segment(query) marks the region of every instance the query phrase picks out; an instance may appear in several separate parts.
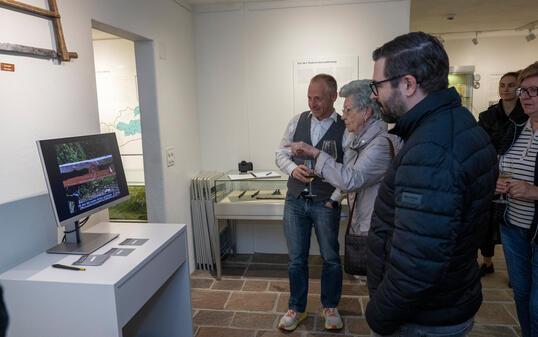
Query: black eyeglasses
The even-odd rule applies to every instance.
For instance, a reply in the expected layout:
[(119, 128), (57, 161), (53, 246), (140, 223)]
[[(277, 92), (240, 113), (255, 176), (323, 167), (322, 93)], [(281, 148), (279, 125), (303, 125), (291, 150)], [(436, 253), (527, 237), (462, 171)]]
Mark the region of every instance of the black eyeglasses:
[(401, 75), (396, 76), (380, 81), (376, 81), (372, 80), (369, 84), (369, 86), (372, 92), (375, 96), (378, 96), (378, 85), (388, 81), (391, 81), (402, 77), (408, 74), (403, 74)]
[(518, 97), (522, 97), (524, 92), (525, 93), (526, 93), (528, 97), (534, 97), (538, 95), (538, 87), (529, 87), (527, 88), (517, 88), (516, 90), (516, 94)]

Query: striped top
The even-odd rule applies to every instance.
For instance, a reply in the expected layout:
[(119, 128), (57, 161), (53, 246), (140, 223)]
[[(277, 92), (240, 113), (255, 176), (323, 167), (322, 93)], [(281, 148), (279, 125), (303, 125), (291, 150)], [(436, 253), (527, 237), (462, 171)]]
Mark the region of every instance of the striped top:
[[(501, 157), (500, 170), (514, 173), (513, 174), (512, 180), (522, 180), (534, 185), (534, 180), (535, 162), (538, 150), (538, 131), (533, 135), (529, 119), (526, 124), (520, 136), (508, 151), (504, 157)], [(511, 224), (523, 228), (530, 229), (534, 214), (535, 209), (533, 201), (512, 198), (508, 196), (507, 218)]]

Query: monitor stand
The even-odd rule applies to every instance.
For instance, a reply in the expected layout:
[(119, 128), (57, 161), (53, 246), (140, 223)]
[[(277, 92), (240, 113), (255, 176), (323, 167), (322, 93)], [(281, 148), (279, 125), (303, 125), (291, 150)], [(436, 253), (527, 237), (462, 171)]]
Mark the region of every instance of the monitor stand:
[(47, 253), (60, 254), (87, 255), (90, 254), (101, 247), (119, 236), (119, 234), (109, 233), (81, 233), (78, 220), (73, 223), (70, 223), (65, 226), (66, 240), (55, 246), (47, 250)]

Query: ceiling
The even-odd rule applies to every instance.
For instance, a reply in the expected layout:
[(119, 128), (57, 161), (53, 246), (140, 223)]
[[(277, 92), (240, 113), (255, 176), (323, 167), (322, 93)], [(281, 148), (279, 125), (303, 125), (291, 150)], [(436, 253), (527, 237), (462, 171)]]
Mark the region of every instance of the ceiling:
[[(411, 0), (411, 8), (410, 31), (424, 31), (430, 33), (489, 31), (494, 30), (511, 30), (538, 21), (538, 0), (448, 0)], [(447, 20), (448, 14), (455, 14), (454, 20)], [(535, 27), (538, 28), (538, 22)]]
[[(535, 22), (538, 29), (538, 0), (411, 0), (411, 8), (410, 31), (422, 31), (430, 33), (463, 32), (510, 30)], [(181, 0), (192, 5), (215, 3), (260, 2), (279, 1), (283, 0), (245, 0), (241, 1), (233, 0)], [(448, 14), (455, 14), (453, 21), (446, 19)]]

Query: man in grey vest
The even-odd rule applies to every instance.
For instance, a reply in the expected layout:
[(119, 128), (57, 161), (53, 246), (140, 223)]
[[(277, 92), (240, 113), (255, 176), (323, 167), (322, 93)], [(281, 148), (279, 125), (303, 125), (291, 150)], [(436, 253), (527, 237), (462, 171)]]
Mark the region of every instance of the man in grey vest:
[[(334, 140), (337, 145), (337, 162), (343, 162), (343, 149), (342, 142), (346, 126), (333, 107), (337, 97), (337, 82), (331, 75), (319, 74), (312, 78), (308, 90), (308, 102), (310, 110), (297, 115), (289, 122), (276, 155), (276, 163), (281, 170), (290, 175), (284, 210), (284, 229), (288, 247), (289, 263), (288, 267), (290, 287), (289, 311), (280, 319), (279, 328), (290, 331), (295, 329), (300, 322), (306, 318), (306, 306), (308, 290), (308, 260), (312, 225), (314, 227), (323, 261), (321, 285), (321, 298), (326, 329), (341, 329), (343, 324), (336, 308), (340, 300), (342, 285), (342, 271), (340, 259), (338, 238), (340, 213), (340, 194), (334, 187), (317, 177), (311, 182), (312, 191), (305, 190), (311, 178), (307, 177), (312, 171), (303, 165), (305, 159), (314, 159), (308, 158), (294, 157), (286, 146), (293, 142), (303, 141), (321, 150), (324, 140)], [(312, 193), (316, 196), (307, 196)]]

